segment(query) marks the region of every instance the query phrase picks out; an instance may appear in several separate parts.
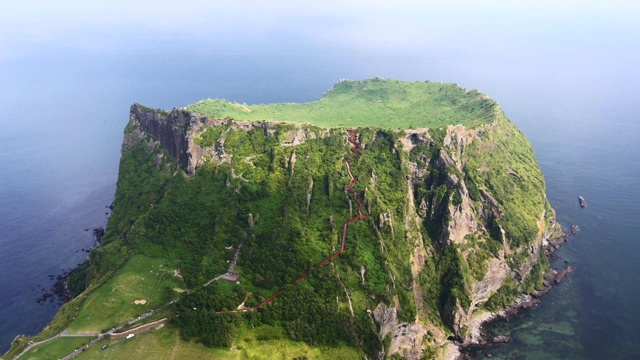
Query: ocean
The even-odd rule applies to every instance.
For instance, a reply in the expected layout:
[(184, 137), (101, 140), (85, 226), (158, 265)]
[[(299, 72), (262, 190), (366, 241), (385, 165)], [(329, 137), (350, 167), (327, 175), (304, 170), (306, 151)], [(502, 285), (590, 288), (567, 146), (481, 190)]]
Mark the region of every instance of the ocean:
[[(634, 305), (640, 294), (640, 237), (640, 148), (639, 53), (635, 38), (621, 37), (611, 43), (603, 36), (587, 41), (583, 35), (550, 41), (547, 33), (525, 32), (523, 36), (502, 36), (480, 46), (461, 33), (450, 35), (449, 42), (435, 44), (402, 42), (396, 49), (393, 38), (374, 39), (364, 45), (354, 39), (314, 37), (303, 31), (287, 32), (282, 24), (265, 39), (242, 32), (221, 38), (201, 36), (168, 36), (150, 31), (130, 36), (123, 30), (105, 43), (77, 44), (71, 39), (26, 42), (0, 58), (0, 273), (0, 354), (6, 351), (16, 334), (36, 335), (56, 314), (57, 302), (35, 302), (53, 285), (49, 275), (59, 275), (87, 259), (84, 250), (95, 246), (91, 229), (105, 226), (115, 191), (122, 136), (132, 102), (165, 109), (180, 107), (208, 97), (249, 103), (314, 101), (341, 78), (359, 79), (377, 76), (405, 80), (454, 82), (469, 89), (476, 88), (498, 101), (508, 116), (529, 137), (546, 180), (548, 198), (564, 228), (578, 224), (580, 230), (557, 254), (554, 267), (575, 266), (575, 273), (545, 296), (540, 307), (524, 311), (524, 316), (490, 326), (490, 334), (511, 335), (511, 342), (476, 350), (473, 355), (481, 359), (488, 353), (500, 359), (589, 359), (640, 358), (640, 316)], [(325, 18), (296, 26), (303, 28), (322, 25)], [(578, 195), (585, 197), (589, 207), (579, 208)]]
[[(585, 90), (577, 88), (575, 92), (554, 100), (545, 99), (546, 109), (517, 107), (507, 113), (510, 117), (531, 140), (546, 181), (548, 198), (557, 215), (557, 219), (568, 233), (570, 225), (578, 225), (580, 230), (557, 253), (552, 265), (556, 270), (572, 265), (576, 269), (569, 278), (542, 297), (542, 305), (537, 308), (525, 310), (522, 315), (507, 322), (498, 322), (488, 327), (489, 336), (511, 335), (510, 343), (474, 349), (475, 358), (484, 358), (488, 353), (497, 359), (627, 359), (640, 358), (640, 318), (634, 305), (640, 294), (637, 266), (640, 262), (640, 207), (638, 201), (640, 194), (640, 144), (638, 140), (640, 109), (632, 94), (622, 91), (595, 96), (580, 94)], [(583, 196), (587, 202), (587, 208), (580, 208), (577, 196)]]

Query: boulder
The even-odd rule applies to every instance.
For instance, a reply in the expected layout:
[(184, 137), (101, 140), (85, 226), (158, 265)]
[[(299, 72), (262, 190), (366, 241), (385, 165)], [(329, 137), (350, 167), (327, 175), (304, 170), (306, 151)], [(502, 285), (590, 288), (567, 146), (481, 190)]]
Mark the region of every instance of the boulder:
[(557, 273), (554, 280), (555, 283), (558, 284), (566, 279), (566, 277), (572, 273), (573, 272), (573, 268), (574, 267), (570, 266), (565, 269)]
[(493, 338), (492, 342), (495, 343), (506, 343), (510, 341), (510, 336), (505, 335), (501, 335)]

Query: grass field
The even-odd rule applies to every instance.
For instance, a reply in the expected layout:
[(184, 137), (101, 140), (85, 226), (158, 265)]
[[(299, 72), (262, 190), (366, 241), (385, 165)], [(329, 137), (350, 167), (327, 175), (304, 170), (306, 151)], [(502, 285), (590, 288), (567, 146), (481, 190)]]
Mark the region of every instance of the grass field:
[(36, 360), (41, 359), (45, 360), (61, 358), (69, 354), (78, 348), (86, 344), (93, 339), (90, 337), (60, 337), (33, 348), (22, 356), (21, 359), (28, 360)]
[[(114, 276), (98, 289), (91, 293), (85, 301), (76, 319), (68, 328), (70, 333), (98, 333), (111, 328), (128, 320), (160, 306), (166, 301), (165, 294), (166, 288), (184, 288), (184, 284), (172, 274), (176, 264), (166, 259), (150, 258), (143, 255), (136, 255), (130, 259)], [(146, 304), (134, 304), (136, 300), (145, 300)]]
[[(181, 341), (177, 330), (167, 327), (150, 333), (137, 335), (133, 338), (128, 340), (112, 340), (102, 341), (74, 359), (152, 359), (156, 360), (170, 359), (193, 360), (200, 359), (289, 359), (305, 357), (309, 359), (355, 359), (362, 358), (363, 354), (351, 348), (344, 347), (334, 348), (318, 347), (312, 348), (304, 343), (285, 340), (275, 340), (256, 342), (249, 337), (240, 339), (238, 344), (233, 349), (211, 349), (196, 343)], [(110, 344), (107, 349), (101, 350), (103, 344)], [(249, 347), (247, 340), (251, 342)]]
[(492, 121), (496, 102), (476, 90), (468, 91), (454, 84), (449, 84), (426, 82), (405, 82), (394, 80), (369, 79), (361, 81), (344, 81), (337, 84), (321, 98), (315, 101), (306, 103), (285, 103), (250, 105), (229, 102), (224, 100), (204, 100), (186, 107), (192, 111), (216, 118), (232, 118), (236, 120), (308, 122), (321, 127), (362, 127), (373, 126), (388, 129), (439, 127), (447, 125), (460, 124), (470, 127)]

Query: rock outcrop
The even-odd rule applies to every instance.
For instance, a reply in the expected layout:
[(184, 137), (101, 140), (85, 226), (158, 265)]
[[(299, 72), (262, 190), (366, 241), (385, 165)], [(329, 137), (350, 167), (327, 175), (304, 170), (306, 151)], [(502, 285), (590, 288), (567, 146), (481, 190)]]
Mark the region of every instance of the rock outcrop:
[[(483, 304), (502, 287), (507, 279), (514, 279), (521, 284), (533, 269), (545, 244), (555, 233), (554, 223), (545, 224), (547, 209), (539, 207), (538, 234), (521, 242), (527, 245), (518, 245), (519, 241), (514, 241), (502, 226), (505, 207), (511, 206), (502, 194), (496, 194), (488, 185), (499, 182), (488, 178), (484, 184), (476, 181), (491, 173), (491, 159), (485, 159), (484, 151), (496, 151), (496, 141), (489, 136), (504, 136), (507, 132), (492, 123), (468, 130), (463, 126), (450, 126), (441, 134), (443, 146), (438, 146), (432, 129), (405, 130), (405, 136), (400, 138), (404, 152), (415, 153), (416, 163), (409, 164), (412, 193), (420, 193), (419, 188), (426, 186), (438, 191), (444, 197), (426, 196), (415, 200), (414, 215), (426, 222), (438, 222), (429, 235), (434, 242), (434, 248), (430, 251), (443, 252), (452, 247), (458, 248), (468, 264), (476, 266), (479, 260), (483, 273), (467, 278), (465, 287), (469, 298), (469, 304), (465, 305), (458, 296), (449, 296), (443, 304), (442, 318), (454, 335), (464, 344), (479, 340), (476, 328), (483, 322), (475, 320), (482, 311)], [(487, 258), (472, 257), (481, 242), (495, 242), (495, 252)], [(516, 252), (521, 260), (516, 266), (512, 260)], [(537, 300), (530, 300), (525, 306), (537, 306)], [(561, 272), (552, 280), (564, 278), (566, 272)], [(474, 191), (473, 195), (467, 186), (471, 180)], [(439, 148), (434, 152), (429, 153), (429, 146)], [(472, 169), (471, 163), (480, 163), (479, 167)], [(502, 176), (507, 177), (513, 171), (509, 169)], [(545, 202), (544, 194), (540, 194)]]
[[(214, 146), (208, 147), (198, 145), (197, 140), (208, 127), (230, 126), (235, 129), (247, 131), (258, 129), (268, 136), (276, 136), (273, 126), (282, 122), (277, 123), (264, 121), (259, 122), (237, 121), (228, 118), (224, 119), (215, 119), (181, 108), (174, 108), (169, 112), (148, 108), (136, 103), (131, 106), (129, 123), (122, 149), (123, 154), (136, 140), (146, 140), (148, 135), (152, 135), (151, 141), (157, 141), (172, 157), (188, 176), (195, 174), (196, 169), (206, 161), (229, 162), (231, 154), (226, 154), (224, 146), (225, 140), (223, 135), (215, 142)], [(314, 138), (320, 135), (308, 131), (304, 125), (295, 124), (296, 129), (288, 131), (281, 136), (281, 145), (286, 146), (295, 146), (304, 143), (307, 138)]]
[[(285, 336), (314, 345), (344, 344), (374, 358), (397, 355), (416, 360), (437, 352), (451, 357), (459, 345), (474, 342), (506, 342), (508, 338), (491, 339), (481, 336), (480, 324), (497, 314), (514, 315), (519, 307), (536, 307), (541, 294), (570, 275), (572, 268), (552, 273), (545, 255), (565, 241), (544, 193), (544, 180), (527, 139), (506, 117), (497, 104), (478, 92), (461, 89), (454, 85), (404, 83), (376, 79), (360, 82), (342, 82), (318, 103), (249, 106), (214, 100), (164, 111), (133, 104), (122, 147), (121, 169), (113, 212), (104, 237), (104, 246), (92, 254), (87, 283), (101, 284), (133, 254), (148, 253), (180, 262), (181, 278), (188, 290), (173, 308), (180, 320), (180, 328), (192, 334), (221, 330), (214, 338), (223, 339), (234, 331), (199, 321), (215, 313), (263, 311), (260, 315), (243, 318), (268, 331), (252, 334), (255, 339)], [(262, 117), (271, 119), (307, 116), (323, 126), (350, 124), (359, 129), (325, 128), (300, 123), (238, 120)], [(199, 297), (199, 290), (219, 278), (235, 281), (217, 292)], [(414, 122), (432, 128), (388, 129), (390, 123), (408, 127)], [(208, 346), (229, 345), (210, 342)]]
[[(556, 248), (560, 243), (552, 236), (558, 231), (544, 193), (544, 181), (526, 140), (493, 102), (492, 107), (491, 119), (476, 126), (451, 125), (436, 129), (423, 128), (398, 131), (373, 129), (361, 146), (365, 151), (376, 142), (394, 139), (388, 147), (389, 157), (402, 159), (402, 170), (407, 182), (406, 208), (384, 207), (371, 211), (384, 203), (378, 198), (369, 198), (369, 189), (364, 189), (365, 205), (375, 224), (381, 254), (396, 241), (407, 241), (413, 248), (407, 259), (411, 264), (409, 275), (398, 276), (398, 272), (388, 269), (390, 295), (397, 289), (408, 285), (415, 310), (415, 319), (399, 318), (402, 310), (397, 294), (386, 303), (380, 302), (372, 314), (378, 324), (380, 339), (391, 338), (387, 354), (401, 353), (408, 357), (419, 357), (424, 348), (425, 336), (432, 345), (441, 346), (449, 336), (462, 344), (477, 341), (478, 318), (484, 318), (485, 304), (505, 286), (524, 293), (522, 286), (536, 267), (545, 247)], [(211, 118), (185, 109), (174, 109), (169, 112), (150, 109), (134, 103), (122, 153), (139, 140), (146, 141), (150, 150), (161, 146), (188, 177), (194, 175), (199, 167), (208, 162), (232, 166), (225, 187), (237, 193), (244, 182), (248, 182), (238, 164), (229, 133), (258, 131), (264, 136), (276, 139), (280, 146), (293, 149), (287, 155), (270, 161), (280, 161), (286, 170), (289, 185), (298, 173), (298, 163), (302, 161), (296, 147), (319, 138), (330, 137), (334, 130), (322, 130), (306, 125), (269, 122)], [(373, 162), (369, 171), (369, 188), (376, 189), (389, 174)], [(312, 175), (306, 182), (306, 213), (313, 207), (316, 184)], [(551, 284), (561, 281), (571, 272), (570, 268), (546, 279), (545, 284), (534, 284), (537, 289), (548, 289)], [(365, 266), (359, 264), (361, 285), (366, 286), (370, 276), (364, 277)], [(256, 154), (241, 157), (254, 169)], [(425, 270), (442, 272), (427, 283)], [(521, 300), (528, 307), (537, 306), (537, 299)], [(201, 141), (211, 129), (215, 129), (213, 139), (209, 136), (206, 145)], [(330, 180), (325, 186), (330, 194), (334, 186)], [(329, 216), (329, 226), (335, 230), (334, 217)], [(354, 213), (353, 203), (347, 199), (349, 212)], [(156, 163), (163, 163), (162, 154), (156, 157)], [(249, 224), (253, 227), (253, 219), (249, 214)]]

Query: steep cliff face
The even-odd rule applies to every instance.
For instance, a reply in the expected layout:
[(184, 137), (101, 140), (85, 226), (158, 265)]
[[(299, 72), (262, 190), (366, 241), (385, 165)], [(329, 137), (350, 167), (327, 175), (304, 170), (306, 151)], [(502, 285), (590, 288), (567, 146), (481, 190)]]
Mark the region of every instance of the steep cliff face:
[[(191, 155), (189, 143), (188, 129), (191, 127), (191, 114), (181, 110), (175, 109), (168, 113), (152, 110), (137, 104), (131, 105), (130, 116), (131, 125), (133, 125), (134, 136), (139, 137), (146, 135), (150, 135), (154, 137), (175, 160), (181, 166), (192, 172), (194, 167), (191, 161)], [(131, 143), (130, 136), (123, 143), (123, 148), (122, 152), (125, 153)], [(194, 122), (197, 123), (197, 119), (194, 116)]]
[[(377, 316), (383, 337), (392, 326), (400, 332), (392, 337), (390, 349), (416, 354), (421, 350), (413, 338), (407, 342), (407, 336), (421, 339), (430, 324), (423, 319), (431, 319), (433, 324), (441, 320), (443, 325), (463, 342), (474, 341), (477, 333), (471, 330), (479, 324), (473, 319), (486, 310), (485, 304), (494, 295), (493, 302), (503, 306), (518, 295), (518, 284), (523, 284), (538, 261), (544, 243), (556, 229), (553, 213), (546, 200), (543, 180), (526, 139), (504, 116), (500, 110), (496, 109), (494, 122), (471, 129), (459, 125), (438, 129), (405, 130), (398, 140), (407, 156), (406, 165), (408, 171), (409, 193), (406, 198), (409, 202), (405, 225), (409, 234), (414, 227), (423, 232), (409, 239), (416, 246), (409, 260), (413, 265), (413, 296), (419, 314), (415, 322), (401, 323), (393, 316)], [(439, 259), (451, 250), (460, 258), (429, 281), (425, 281), (425, 259)], [(440, 286), (437, 302), (423, 290)], [(497, 294), (501, 288), (510, 289), (513, 282), (513, 290), (499, 302)], [(442, 344), (444, 333), (433, 337), (432, 345)], [(539, 279), (528, 279), (535, 289), (543, 285)], [(378, 314), (392, 314), (388, 308), (383, 307)], [(443, 265), (437, 260), (431, 270)], [(420, 331), (413, 327), (423, 324)]]
[[(122, 154), (124, 154), (130, 145), (143, 138), (147, 135), (152, 135), (172, 157), (181, 168), (189, 175), (194, 175), (196, 168), (206, 161), (230, 161), (224, 150), (224, 137), (217, 139), (214, 147), (201, 146), (198, 142), (203, 132), (208, 128), (242, 129), (247, 132), (258, 128), (268, 136), (273, 136), (275, 131), (271, 129), (276, 123), (265, 122), (233, 121), (229, 119), (214, 119), (183, 109), (174, 109), (169, 112), (148, 108), (136, 103), (131, 106), (130, 113), (129, 132), (123, 142)], [(285, 146), (293, 146), (303, 144), (308, 134), (303, 128), (292, 129), (284, 134), (281, 144)]]
[[(436, 114), (442, 103), (470, 114), (474, 121), (428, 128), (392, 129), (371, 126), (354, 129), (361, 147), (355, 157), (351, 147), (354, 141), (343, 127), (325, 128), (288, 122), (238, 120), (223, 116), (208, 116), (184, 108), (165, 112), (133, 104), (122, 148), (123, 157), (114, 212), (107, 231), (106, 248), (92, 254), (94, 273), (105, 273), (115, 254), (139, 253), (177, 259), (186, 285), (193, 290), (228, 270), (229, 252), (224, 249), (241, 248), (233, 262), (241, 282), (228, 289), (206, 290), (219, 301), (202, 304), (203, 316), (235, 309), (243, 297), (242, 306), (255, 306), (304, 273), (304, 286), (296, 285), (259, 312), (258, 319), (251, 317), (252, 326), (271, 326), (294, 340), (330, 345), (342, 342), (375, 356), (398, 353), (410, 359), (432, 354), (452, 337), (462, 342), (474, 341), (477, 314), (499, 309), (523, 294), (541, 287), (547, 265), (542, 247), (555, 229), (554, 214), (544, 194), (544, 182), (528, 140), (505, 116), (495, 102), (477, 93), (429, 85), (437, 101), (429, 110)], [(346, 87), (390, 101), (396, 95), (404, 99), (415, 90), (411, 84), (401, 84), (390, 93), (388, 83), (367, 82)], [(347, 189), (353, 184), (367, 217), (350, 228), (344, 253), (320, 267), (311, 267), (341, 247), (342, 224), (357, 215), (358, 206)], [(249, 106), (215, 104), (240, 111), (249, 112)], [(288, 111), (284, 105), (277, 105), (274, 114)], [(179, 323), (186, 334), (194, 324)], [(184, 294), (186, 303), (195, 304), (196, 299)], [(351, 184), (349, 170), (358, 181)]]

